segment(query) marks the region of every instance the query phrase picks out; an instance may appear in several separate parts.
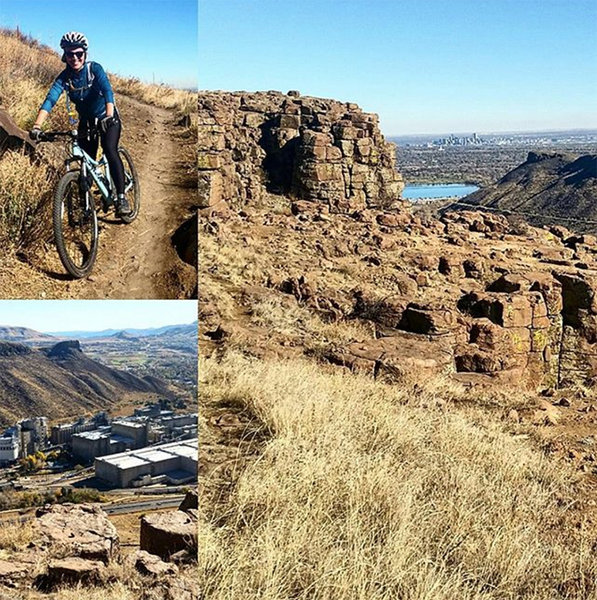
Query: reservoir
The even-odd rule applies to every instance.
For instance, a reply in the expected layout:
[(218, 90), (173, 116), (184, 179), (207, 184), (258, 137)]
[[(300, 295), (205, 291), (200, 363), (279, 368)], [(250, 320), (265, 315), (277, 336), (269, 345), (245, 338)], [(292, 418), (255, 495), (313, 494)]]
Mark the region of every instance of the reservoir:
[(450, 197), (459, 198), (463, 197), (478, 190), (478, 186), (463, 184), (413, 184), (406, 185), (402, 193), (402, 198), (408, 200), (431, 200), (441, 198), (446, 198)]

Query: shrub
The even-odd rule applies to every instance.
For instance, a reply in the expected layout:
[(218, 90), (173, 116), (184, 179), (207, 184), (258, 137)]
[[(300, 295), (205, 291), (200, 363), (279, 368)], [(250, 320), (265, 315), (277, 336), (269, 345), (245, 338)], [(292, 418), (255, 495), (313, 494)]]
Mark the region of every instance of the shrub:
[(47, 237), (50, 231), (50, 214), (48, 210), (52, 192), (55, 182), (55, 177), (50, 167), (40, 163), (31, 162), (30, 158), (21, 152), (7, 151), (0, 161), (0, 188), (1, 192), (0, 213), (0, 242), (4, 248), (11, 247), (17, 251)]

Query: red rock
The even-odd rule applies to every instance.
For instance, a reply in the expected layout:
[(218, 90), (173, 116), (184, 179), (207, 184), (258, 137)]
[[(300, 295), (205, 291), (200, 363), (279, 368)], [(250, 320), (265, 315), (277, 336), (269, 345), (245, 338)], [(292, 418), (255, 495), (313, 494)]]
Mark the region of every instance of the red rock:
[(197, 520), (186, 513), (179, 511), (154, 513), (141, 517), (141, 530), (140, 549), (156, 555), (165, 560), (172, 554), (185, 549), (190, 549), (196, 552), (198, 540)]

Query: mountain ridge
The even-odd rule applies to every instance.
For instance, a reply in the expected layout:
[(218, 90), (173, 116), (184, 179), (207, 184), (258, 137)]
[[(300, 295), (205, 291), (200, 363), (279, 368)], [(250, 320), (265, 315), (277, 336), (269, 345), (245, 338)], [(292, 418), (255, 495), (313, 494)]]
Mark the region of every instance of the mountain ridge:
[(7, 424), (28, 416), (45, 415), (52, 419), (77, 416), (85, 412), (108, 409), (118, 404), (125, 395), (134, 394), (171, 396), (172, 392), (164, 382), (154, 377), (140, 377), (102, 364), (90, 358), (82, 351), (79, 341), (64, 341), (42, 350), (36, 350), (24, 344), (9, 342), (0, 342), (0, 422)]
[(579, 232), (595, 231), (596, 226), (585, 222), (590, 220), (597, 221), (597, 154), (580, 155), (563, 152), (529, 152), (526, 161), (509, 172), (495, 183), (465, 197), (462, 202), (506, 211), (521, 212), (533, 224), (544, 224), (546, 217), (557, 220), (575, 223), (572, 227)]

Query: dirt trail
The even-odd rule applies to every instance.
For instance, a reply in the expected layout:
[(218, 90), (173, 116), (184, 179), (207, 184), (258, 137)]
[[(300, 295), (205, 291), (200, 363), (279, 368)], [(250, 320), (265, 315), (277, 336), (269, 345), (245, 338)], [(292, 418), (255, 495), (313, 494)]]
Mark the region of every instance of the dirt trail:
[(100, 215), (100, 243), (97, 259), (91, 274), (87, 279), (73, 281), (67, 277), (52, 245), (41, 259), (17, 264), (11, 262), (0, 266), (0, 298), (191, 298), (196, 291), (196, 269), (180, 259), (172, 243), (172, 234), (192, 215), (197, 203), (193, 179), (185, 163), (185, 154), (193, 144), (188, 131), (176, 124), (173, 112), (145, 104), (131, 98), (120, 95), (117, 100), (123, 123), (121, 142), (131, 153), (139, 176), (141, 188), (141, 205), (139, 217), (132, 223), (125, 226), (110, 213), (106, 219)]

